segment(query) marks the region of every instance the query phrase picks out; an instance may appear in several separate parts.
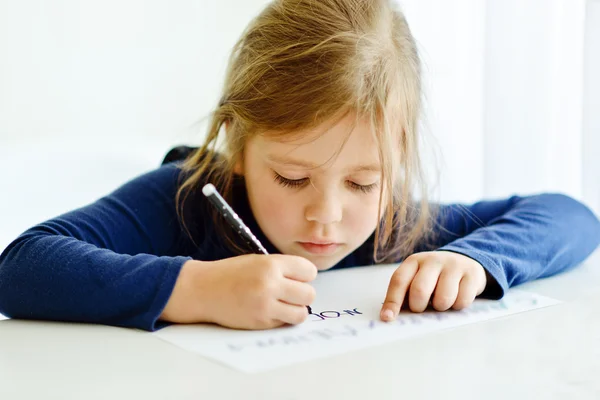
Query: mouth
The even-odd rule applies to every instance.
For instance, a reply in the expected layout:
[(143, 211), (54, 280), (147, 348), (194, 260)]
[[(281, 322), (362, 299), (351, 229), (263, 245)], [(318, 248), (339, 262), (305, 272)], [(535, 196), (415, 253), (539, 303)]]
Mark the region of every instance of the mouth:
[(341, 245), (340, 243), (328, 243), (302, 242), (298, 242), (307, 252), (318, 255), (329, 255), (335, 252)]

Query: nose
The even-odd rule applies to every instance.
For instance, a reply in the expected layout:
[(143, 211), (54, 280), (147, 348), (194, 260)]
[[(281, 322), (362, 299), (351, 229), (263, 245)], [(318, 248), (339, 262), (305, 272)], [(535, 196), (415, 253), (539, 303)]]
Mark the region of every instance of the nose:
[(315, 195), (305, 209), (305, 217), (308, 221), (315, 222), (322, 224), (330, 224), (342, 221), (343, 207), (342, 203), (336, 194), (330, 192), (318, 193), (315, 190)]

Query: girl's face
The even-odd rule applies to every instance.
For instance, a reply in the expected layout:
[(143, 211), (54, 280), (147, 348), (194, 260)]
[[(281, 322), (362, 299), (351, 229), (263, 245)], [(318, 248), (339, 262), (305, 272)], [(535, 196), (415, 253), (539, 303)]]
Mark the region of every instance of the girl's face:
[[(380, 200), (380, 166), (377, 148), (366, 121), (361, 121), (348, 136), (355, 115), (349, 114), (335, 125), (324, 124), (313, 130), (300, 132), (301, 139), (293, 141), (276, 141), (260, 134), (247, 141), (242, 168), (237, 168), (237, 172), (244, 175), (252, 211), (261, 229), (274, 246), (282, 253), (301, 256), (313, 262), (319, 270), (329, 269), (362, 244), (375, 231)], [(348, 137), (347, 143), (342, 143)]]

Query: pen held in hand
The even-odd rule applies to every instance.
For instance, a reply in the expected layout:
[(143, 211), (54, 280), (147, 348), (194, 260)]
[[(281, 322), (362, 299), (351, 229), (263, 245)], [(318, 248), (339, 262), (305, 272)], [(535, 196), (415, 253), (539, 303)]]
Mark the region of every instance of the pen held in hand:
[[(236, 230), (245, 241), (253, 245), (257, 251), (267, 255), (269, 254), (266, 249), (240, 218), (219, 193), (214, 185), (209, 183), (203, 187), (202, 192), (209, 201), (221, 214), (234, 230)], [(309, 314), (312, 312), (310, 306), (306, 306)]]
[(209, 183), (204, 186), (202, 190), (203, 193), (214, 207), (219, 210), (221, 214), (226, 220), (242, 237), (246, 241), (254, 245), (258, 251), (264, 254), (269, 254), (265, 248), (224, 199), (217, 190), (214, 185)]

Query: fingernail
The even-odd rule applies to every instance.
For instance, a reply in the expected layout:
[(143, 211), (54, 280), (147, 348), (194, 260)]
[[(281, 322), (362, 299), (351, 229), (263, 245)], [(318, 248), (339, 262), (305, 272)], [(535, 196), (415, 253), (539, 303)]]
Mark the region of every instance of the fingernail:
[(383, 311), (382, 316), (384, 320), (389, 321), (393, 320), (394, 319), (394, 315), (392, 311), (393, 310), (386, 309), (388, 310)]

